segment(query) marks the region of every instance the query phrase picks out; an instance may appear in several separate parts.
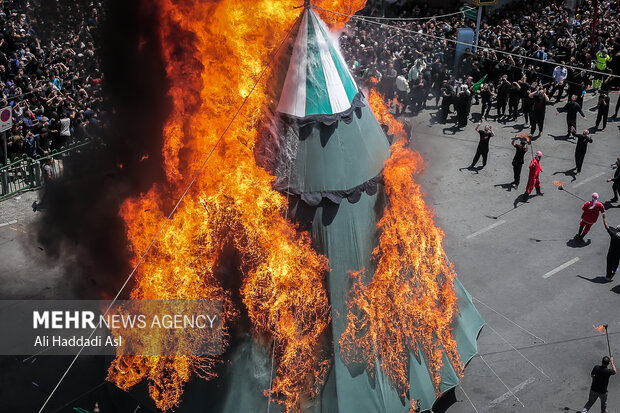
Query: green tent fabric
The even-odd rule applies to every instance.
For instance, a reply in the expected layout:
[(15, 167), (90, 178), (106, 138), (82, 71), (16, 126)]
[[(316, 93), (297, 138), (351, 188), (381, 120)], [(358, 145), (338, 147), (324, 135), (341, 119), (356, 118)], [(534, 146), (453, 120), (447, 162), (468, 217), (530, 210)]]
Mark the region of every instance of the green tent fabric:
[[(329, 86), (320, 80), (328, 77), (313, 76), (316, 88), (312, 99), (308, 99), (308, 68), (319, 69), (328, 55), (337, 63), (342, 60), (337, 46), (325, 32), (325, 26), (311, 9), (306, 9), (297, 35), (278, 107), (278, 120), (272, 126), (277, 143), (271, 148), (261, 148), (261, 156), (273, 158), (266, 162), (276, 177), (275, 187), (289, 194), (290, 217), (311, 232), (314, 247), (329, 258), (330, 271), (327, 284), (332, 314), (331, 328), (333, 363), (319, 397), (304, 403), (302, 411), (314, 413), (404, 413), (409, 411), (410, 401), (401, 398), (381, 370), (379, 362), (372, 380), (362, 366), (347, 366), (340, 357), (339, 338), (346, 327), (347, 295), (351, 287), (350, 272), (366, 268), (367, 282), (372, 278), (374, 269), (370, 258), (379, 238), (377, 223), (382, 216), (386, 202), (382, 184), (376, 184), (391, 153), (387, 138), (357, 86), (343, 88), (356, 93), (355, 98), (347, 92), (350, 117), (329, 119), (313, 117), (319, 112), (323, 115), (333, 115), (332, 107), (328, 108)], [(230, 385), (218, 412), (263, 412), (281, 412), (281, 407), (263, 396), (262, 392), (270, 386), (272, 367), (269, 350), (256, 343), (249, 337), (237, 347), (231, 357), (231, 367), (221, 381)], [(483, 322), (469, 295), (457, 279), (455, 285), (459, 310), (453, 322), (453, 329), (462, 362), (468, 362), (476, 353), (476, 339)], [(423, 410), (430, 410), (437, 396), (422, 352), (419, 357), (410, 354), (409, 396), (419, 401)], [(446, 359), (441, 372), (440, 392), (444, 392), (459, 384), (459, 378)], [(353, 79), (345, 65), (336, 63), (338, 79)], [(309, 106), (321, 101), (312, 112), (305, 112)], [(330, 51), (317, 57), (317, 50)]]
[(341, 113), (351, 108), (358, 89), (351, 75), (347, 69), (346, 64), (336, 45), (331, 41), (327, 27), (312, 10), (308, 9), (302, 17), (296, 36), (291, 58), (291, 63), (288, 68), (277, 110), (281, 113), (298, 118), (302, 118), (313, 115), (331, 115)]

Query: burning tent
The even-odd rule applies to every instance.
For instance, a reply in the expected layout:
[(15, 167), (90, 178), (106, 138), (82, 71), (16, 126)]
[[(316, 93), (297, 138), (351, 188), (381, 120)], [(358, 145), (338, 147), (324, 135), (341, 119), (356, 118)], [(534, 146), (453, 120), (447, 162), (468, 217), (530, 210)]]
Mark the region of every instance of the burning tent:
[[(166, 179), (138, 197), (126, 200), (120, 212), (125, 222), (133, 264), (140, 263), (133, 281), (132, 300), (194, 299), (223, 301), (223, 340), (230, 345), (223, 365), (220, 357), (120, 356), (110, 366), (108, 379), (125, 391), (147, 381), (149, 394), (160, 411), (178, 408), (186, 386), (188, 399), (178, 410), (196, 411), (196, 392), (190, 395), (193, 377), (211, 379), (211, 394), (201, 394), (210, 411), (267, 411), (394, 412), (409, 410), (411, 400), (420, 400), (420, 408), (429, 409), (439, 393), (457, 385), (464, 366), (476, 352), (476, 336), (483, 323), (443, 251), (441, 230), (436, 227), (412, 175), (423, 168), (422, 158), (408, 149), (402, 133), (373, 91), (366, 98), (355, 84), (328, 29), (311, 7), (304, 9), (299, 19), (298, 0), (224, 0), (211, 2), (159, 0), (156, 10), (172, 109), (165, 126), (163, 153)], [(291, 34), (290, 50), (280, 53), (284, 66), (280, 77), (276, 67), (268, 71), (279, 89), (261, 83), (262, 70), (287, 34)], [(360, 8), (364, 1), (328, 2), (346, 15)], [(377, 117), (399, 138), (390, 148)], [(241, 338), (234, 334), (242, 313), (249, 325)], [(259, 133), (267, 109), (278, 107), (268, 126)], [(184, 203), (169, 216), (170, 208), (182, 193)], [(234, 261), (225, 253), (234, 249)], [(151, 243), (163, 223), (160, 236)]]
[[(333, 363), (318, 403), (322, 412), (390, 412), (407, 411), (411, 406), (408, 400), (419, 400), (421, 409), (430, 409), (438, 394), (457, 385), (462, 368), (476, 354), (476, 337), (483, 323), (468, 294), (457, 279), (441, 248), (440, 236), (411, 176), (420, 160), (405, 145), (403, 139), (392, 147), (363, 94), (356, 85), (329, 29), (311, 8), (307, 8), (299, 23), (277, 109), (276, 134), (261, 150), (260, 159), (269, 164), (276, 179), (275, 187), (288, 195), (292, 217), (311, 233), (314, 246), (329, 259), (330, 272), (327, 283), (332, 315)], [(367, 300), (389, 301), (396, 307), (402, 299), (419, 300), (428, 306), (429, 314), (380, 313), (388, 307), (375, 306)], [(377, 265), (381, 267), (382, 276), (403, 292), (411, 288), (410, 295), (396, 298), (387, 290), (373, 297), (381, 288), (370, 287)], [(437, 256), (439, 262), (419, 263), (401, 261), (401, 268), (385, 268), (385, 261), (397, 259), (388, 255), (417, 255), (427, 253)], [(417, 221), (418, 229), (407, 223), (399, 231), (413, 230), (425, 233), (412, 237), (402, 232), (394, 240), (382, 239), (389, 226), (399, 225), (403, 221)], [(371, 325), (383, 322), (376, 317), (402, 317), (392, 327), (420, 329), (407, 332), (392, 331), (385, 335), (386, 329)], [(386, 216), (386, 206), (404, 201), (409, 204), (419, 203), (412, 213), (422, 215), (421, 219), (408, 216), (393, 217), (409, 209), (391, 205), (391, 217)], [(382, 356), (393, 357), (389, 352), (394, 340), (403, 342), (400, 360), (382, 360)], [(435, 320), (416, 320), (416, 317), (445, 318), (444, 332), (432, 331), (438, 325)], [(446, 298), (441, 294), (458, 296), (458, 308)], [(382, 248), (381, 243), (400, 243), (397, 249)], [(384, 184), (384, 174), (403, 175), (410, 177), (389, 177)], [(394, 123), (383, 108), (383, 121)], [(435, 289), (434, 293), (413, 291), (420, 288)], [(406, 244), (411, 242), (430, 244), (421, 247)], [(402, 193), (408, 189), (401, 181), (409, 184), (413, 192)], [(416, 336), (429, 335), (425, 343)], [(393, 221), (378, 225), (382, 218)], [(401, 247), (412, 249), (404, 254)], [(412, 311), (425, 309), (411, 306)], [(418, 268), (405, 268), (408, 263)], [(440, 267), (429, 270), (428, 265)], [(382, 344), (370, 342), (385, 340)], [(394, 183), (400, 179), (397, 189)]]

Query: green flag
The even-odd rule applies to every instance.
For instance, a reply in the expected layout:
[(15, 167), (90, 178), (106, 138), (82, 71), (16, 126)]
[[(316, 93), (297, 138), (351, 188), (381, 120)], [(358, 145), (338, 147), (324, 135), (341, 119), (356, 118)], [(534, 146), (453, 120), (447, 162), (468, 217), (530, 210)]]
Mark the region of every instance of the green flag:
[(485, 79), (486, 79), (487, 75), (485, 74), (483, 77), (472, 86), (472, 91), (475, 93), (481, 86)]

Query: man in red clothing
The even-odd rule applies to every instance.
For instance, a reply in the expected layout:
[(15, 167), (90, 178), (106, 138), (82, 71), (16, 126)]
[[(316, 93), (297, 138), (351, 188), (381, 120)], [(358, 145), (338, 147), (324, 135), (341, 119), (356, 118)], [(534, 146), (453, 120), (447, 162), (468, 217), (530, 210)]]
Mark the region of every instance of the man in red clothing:
[(522, 196), (523, 200), (526, 202), (532, 189), (536, 188), (537, 195), (543, 195), (540, 189), (540, 182), (539, 175), (543, 170), (540, 164), (541, 159), (543, 154), (541, 151), (537, 151), (529, 166), (529, 176), (525, 192)]
[(592, 193), (592, 201), (587, 201), (583, 204), (582, 208), (583, 212), (581, 218), (579, 226), (579, 231), (577, 235), (575, 235), (575, 239), (583, 240), (585, 236), (589, 231), (591, 227), (597, 220), (600, 213), (604, 213), (605, 211), (604, 205), (600, 202), (597, 201), (599, 197), (598, 193)]

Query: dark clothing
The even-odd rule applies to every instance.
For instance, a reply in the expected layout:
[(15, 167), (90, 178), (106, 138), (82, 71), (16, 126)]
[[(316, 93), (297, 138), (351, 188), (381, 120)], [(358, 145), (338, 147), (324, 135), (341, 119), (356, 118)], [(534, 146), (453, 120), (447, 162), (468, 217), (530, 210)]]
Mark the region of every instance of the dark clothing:
[(482, 104), (481, 113), (481, 117), (484, 118), (488, 117), (491, 108), (492, 100), (492, 95), (489, 89), (483, 89), (480, 94), (481, 96)]
[(512, 161), (513, 169), (514, 180), (514, 184), (518, 186), (520, 182), (520, 177), (526, 151), (525, 147), (517, 146), (515, 154)]
[(612, 375), (615, 375), (615, 372), (607, 366), (598, 365), (593, 368), (591, 373), (592, 379), (591, 391), (599, 393), (606, 393), (608, 385), (609, 379)]
[(576, 128), (576, 123), (577, 113), (581, 113), (581, 116), (585, 117), (580, 105), (576, 102), (568, 102), (564, 107), (558, 108), (558, 112), (567, 112), (567, 135), (570, 136), (572, 128)]
[(610, 376), (615, 375), (615, 371), (606, 366), (598, 365), (593, 368), (591, 373), (592, 381), (588, 400), (582, 411), (589, 411), (589, 410), (599, 397), (601, 401), (601, 412), (606, 413), (607, 405), (607, 389)]
[(577, 152), (584, 153), (584, 155), (587, 151), (587, 147), (588, 143), (592, 143), (592, 139), (589, 135), (579, 134), (573, 133), (572, 135), (577, 138), (576, 151)]
[(480, 158), (482, 156), (483, 163), (483, 167), (486, 165), (489, 148), (489, 141), (492, 134), (491, 132), (487, 132), (482, 130), (483, 131), (478, 131), (479, 135), (480, 135), (480, 139), (475, 156), (472, 162), (471, 166), (475, 166)]
[(607, 261), (606, 276), (609, 280), (614, 276), (620, 262), (620, 232), (615, 228), (609, 227), (607, 230), (611, 238), (609, 247), (607, 255)]
[(587, 412), (593, 406), (597, 399), (598, 398), (600, 398), (601, 402), (601, 412), (603, 413), (607, 413), (607, 393), (599, 393), (591, 391), (590, 391), (588, 400), (583, 409)]
[(533, 97), (533, 103), (531, 116), (530, 123), (531, 123), (530, 134), (533, 135), (536, 129), (536, 126), (538, 126), (540, 135), (542, 133), (544, 124), (546, 108), (546, 100), (545, 96), (541, 93), (536, 93)]
[(523, 164), (524, 162), (524, 156), (526, 152), (526, 151), (525, 147), (518, 146), (514, 149), (516, 149), (516, 151), (512, 161), (513, 165), (516, 164)]
[(572, 120), (576, 120), (577, 114), (578, 113), (582, 115), (580, 116), (585, 116), (580, 105), (576, 102), (568, 102), (566, 105), (561, 108), (558, 108), (558, 112), (566, 112), (567, 114), (567, 121), (568, 119)]
[(498, 87), (497, 98), (497, 111), (498, 117), (504, 116), (509, 92), (511, 87), (510, 83), (506, 82), (502, 82)]
[(576, 169), (577, 173), (581, 173), (582, 166), (587, 150), (587, 145), (592, 142), (592, 138), (588, 135), (580, 134), (573, 133), (573, 136), (577, 138), (577, 142), (575, 152), (575, 157)]
[(619, 193), (620, 189), (620, 168), (616, 168), (616, 170), (612, 179), (613, 184), (612, 185), (612, 190), (614, 194), (614, 200), (617, 200), (618, 198)]
[(603, 122), (603, 129), (605, 129), (607, 124), (609, 109), (610, 100), (608, 94), (607, 96), (599, 98), (598, 103), (598, 110), (596, 122), (595, 127), (598, 129), (600, 123)]

